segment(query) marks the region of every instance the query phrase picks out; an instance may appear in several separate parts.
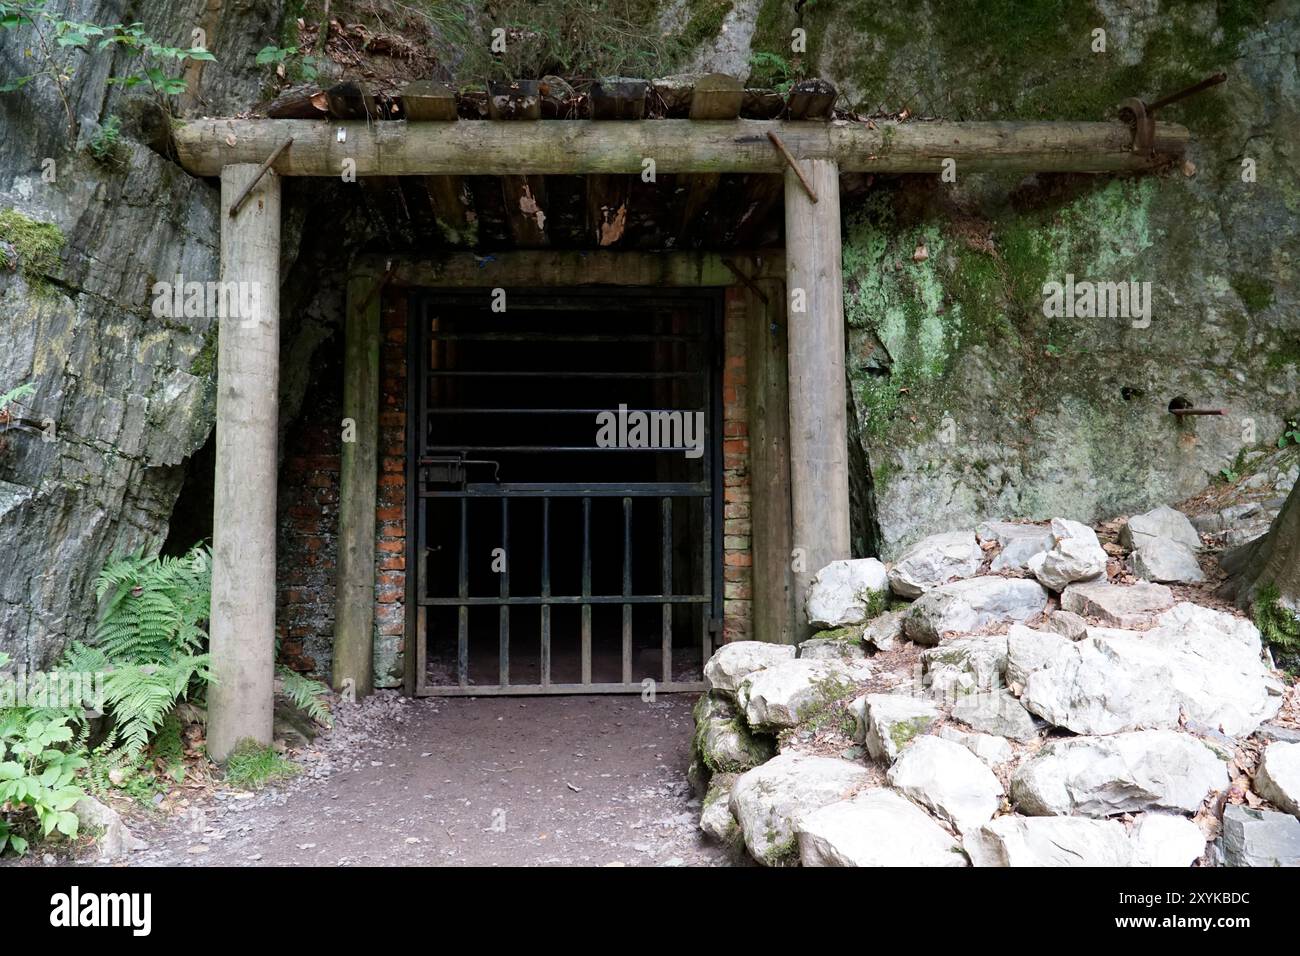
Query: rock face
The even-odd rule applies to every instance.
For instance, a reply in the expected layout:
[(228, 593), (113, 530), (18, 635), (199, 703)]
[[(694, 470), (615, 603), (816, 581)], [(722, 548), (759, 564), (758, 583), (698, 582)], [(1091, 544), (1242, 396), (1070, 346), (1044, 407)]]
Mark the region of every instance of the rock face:
[(1044, 867), (1125, 867), (1133, 865), (1136, 858), (1124, 827), (1120, 822), (1076, 817), (1032, 817), (1002, 816), (963, 836), (963, 845), (973, 865), (991, 867), (1025, 866)]
[(796, 660), (785, 661), (752, 673), (742, 681), (736, 697), (748, 724), (754, 728), (773, 728), (792, 727), (811, 716), (818, 709), (852, 689), (851, 685), (869, 680), (871, 670), (868, 662), (833, 659)]
[(1229, 782), (1225, 763), (1212, 751), (1190, 735), (1169, 731), (1141, 731), (1105, 737), (1079, 738), (1051, 743), (1020, 765), (1012, 779), (1011, 790), (1018, 811), (1030, 815), (1078, 815), (1098, 817), (1145, 810), (1169, 810), (1195, 814), (1211, 791), (1223, 791)]
[(1093, 579), (1105, 575), (1107, 557), (1092, 529), (1076, 521), (1054, 518), (1051, 524), (1053, 547), (1033, 557), (1027, 564), (1028, 570), (1045, 586), (1055, 591), (1060, 591), (1073, 582)]
[(954, 705), (952, 711), (953, 718), (981, 732), (1025, 742), (1038, 737), (1038, 728), (1029, 712), (1013, 695), (1003, 689), (961, 697)]
[(1130, 834), (1130, 841), (1133, 847), (1136, 865), (1147, 867), (1188, 867), (1206, 853), (1206, 836), (1197, 824), (1183, 816), (1161, 813), (1146, 813), (1140, 817)]
[(738, 716), (732, 703), (715, 691), (701, 696), (694, 709), (696, 729), (693, 739), (694, 751), (711, 772), (737, 773), (752, 768), (771, 758), (775, 753), (775, 743), (770, 737), (752, 732)]
[(977, 573), (983, 558), (983, 553), (972, 532), (947, 532), (926, 537), (906, 550), (888, 572), (888, 581), (894, 593), (907, 598), (915, 598), (936, 587), (954, 579), (969, 578)]
[(931, 693), (951, 699), (980, 690), (988, 690), (1003, 685), (1007, 661), (1007, 637), (998, 635), (990, 635), (956, 639), (922, 652), (923, 679)]
[(1133, 729), (1175, 727), (1181, 710), (1196, 721), (1234, 736), (1248, 734), (1279, 709), (1278, 689), (1260, 659), (1260, 637), (1253, 624), (1230, 614), (1184, 603), (1158, 616), (1158, 626), (1144, 632), (1090, 628), (1087, 639), (1059, 646), (1047, 659), (1017, 660), (1019, 643), (1009, 638), (1009, 669), (1029, 672), (1021, 699), (1027, 709), (1053, 724), (1081, 734), (1110, 734)]
[(1096, 619), (1103, 624), (1121, 628), (1141, 628), (1150, 625), (1156, 614), (1172, 607), (1174, 602), (1172, 590), (1160, 584), (1142, 583), (1131, 585), (1118, 585), (1103, 581), (1070, 584), (1061, 595), (1061, 606), (1067, 612), (1072, 612), (1083, 617)]
[(1148, 581), (1180, 583), (1201, 583), (1205, 578), (1193, 551), (1176, 542), (1161, 539), (1145, 544), (1130, 555), (1127, 564), (1133, 575)]
[(704, 666), (704, 677), (712, 689), (733, 693), (737, 690), (743, 680), (752, 673), (774, 664), (794, 659), (797, 650), (794, 646), (755, 641), (738, 641), (722, 645)]
[(1273, 742), (1266, 747), (1255, 776), (1255, 790), (1262, 796), (1284, 811), (1300, 817), (1300, 743), (1285, 743)]
[(980, 577), (935, 587), (914, 603), (904, 617), (904, 630), (909, 639), (921, 645), (937, 645), (945, 634), (968, 634), (993, 624), (1005, 622), (1023, 622), (1041, 614), (1047, 605), (1048, 595), (1042, 587), (1032, 580), (997, 577)]
[(1131, 517), (1120, 530), (1119, 543), (1131, 550), (1136, 550), (1156, 541), (1168, 541), (1176, 543), (1193, 552), (1201, 547), (1201, 538), (1191, 522), (1183, 513), (1167, 506), (1161, 506), (1142, 514)]
[(869, 775), (865, 767), (857, 763), (834, 758), (784, 753), (742, 775), (735, 781), (730, 798), (730, 810), (740, 826), (747, 848), (755, 860), (766, 865), (780, 865), (794, 862), (799, 851), (796, 843), (795, 830), (802, 816), (844, 799), (867, 782)]
[(932, 722), (940, 716), (938, 708), (928, 701), (904, 695), (882, 694), (870, 694), (862, 698), (864, 725), (864, 744), (869, 754), (875, 759), (891, 763), (895, 760), (902, 748), (927, 729)]
[(848, 867), (865, 866), (902, 867), (963, 867), (968, 864), (961, 848), (950, 835), (924, 812), (895, 792), (883, 788), (860, 793), (853, 799), (830, 804), (804, 816), (797, 827), (800, 860), (805, 867)]
[(1228, 866), (1300, 867), (1300, 820), (1288, 814), (1245, 807), (1238, 805), (1230, 805), (1225, 808), (1221, 844), (1224, 861)]
[(927, 734), (915, 740), (898, 758), (887, 774), (890, 784), (913, 801), (929, 809), (941, 820), (951, 823), (960, 833), (988, 822), (1000, 805), (1003, 787), (986, 765), (968, 749), (960, 744)]
[[(47, 265), (7, 232), (0, 239), (18, 254), (17, 269), (0, 268), (0, 394), (27, 383), (36, 391), (13, 406), (19, 417), (38, 423), (36, 432), (6, 429), (0, 444), (0, 650), (10, 655), (19, 673), (52, 668), (69, 641), (84, 639), (97, 613), (94, 579), (112, 555), (159, 548), (168, 535), (169, 521), (185, 476), (184, 462), (205, 444), (213, 423), (215, 395), (210, 358), (216, 319), (206, 316), (159, 320), (149, 313), (154, 282), (182, 274), (187, 282), (218, 279), (218, 190), (143, 145), (138, 121), (151, 97), (111, 80), (131, 70), (108, 54), (55, 47), (63, 87), (79, 130), (71, 131), (58, 88), (44, 75), (0, 99), (0, 213), (13, 214), (63, 241)], [(278, 4), (241, 5), (208, 19), (198, 3), (153, 4), (137, 12), (147, 34), (170, 45), (202, 25), (220, 61), (202, 64), (180, 106), (200, 102), (212, 115), (238, 112), (259, 98), (267, 73), (253, 62), (253, 38), (277, 35), (282, 12)], [(6, 28), (0, 46), (0, 75), (13, 79), (45, 69), (29, 51), (41, 47), (28, 27)], [(103, 26), (124, 21), (123, 4), (106, 0), (47, 6), (54, 15)], [(121, 165), (111, 168), (94, 161), (84, 147), (108, 117), (122, 118)], [(291, 215), (283, 250), (291, 262), (296, 250)], [(55, 161), (55, 180), (44, 180), (43, 158)]]
[(1032, 558), (1050, 549), (1054, 544), (1051, 529), (1040, 525), (1030, 525), (1007, 522), (985, 522), (977, 527), (976, 533), (980, 543), (995, 542), (1001, 547), (991, 563), (991, 570), (995, 572), (1005, 570), (1025, 570)]
[(873, 558), (834, 561), (816, 573), (810, 585), (806, 603), (807, 620), (815, 627), (832, 628), (847, 624), (862, 623), (866, 618), (874, 595), (884, 596), (889, 588), (885, 567), (881, 562)]

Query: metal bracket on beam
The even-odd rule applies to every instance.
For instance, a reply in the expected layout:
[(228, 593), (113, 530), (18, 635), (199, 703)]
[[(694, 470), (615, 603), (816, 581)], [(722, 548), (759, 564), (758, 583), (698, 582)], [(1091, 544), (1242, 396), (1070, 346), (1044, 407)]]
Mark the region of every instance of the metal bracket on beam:
[(1141, 155), (1150, 156), (1154, 154), (1154, 146), (1156, 111), (1167, 106), (1226, 81), (1226, 73), (1219, 72), (1191, 86), (1148, 104), (1137, 98), (1126, 98), (1119, 106), (1119, 118), (1131, 127), (1134, 133), (1132, 151)]

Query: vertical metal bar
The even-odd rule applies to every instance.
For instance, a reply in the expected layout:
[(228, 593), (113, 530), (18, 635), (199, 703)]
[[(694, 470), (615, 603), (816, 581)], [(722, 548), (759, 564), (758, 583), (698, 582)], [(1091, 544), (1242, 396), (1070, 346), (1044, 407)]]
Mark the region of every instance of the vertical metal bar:
[[(500, 608), (499, 657), (499, 684), (504, 687), (509, 685), (509, 606), (503, 603)], [(509, 563), (510, 557), (508, 519), (508, 510), (509, 498), (502, 496), (501, 501), (501, 547), (503, 551), (503, 567), (500, 573), (500, 598), (509, 598)]]
[[(666, 598), (672, 594), (672, 499), (666, 495), (662, 500), (662, 514), (661, 518), (662, 532), (661, 592)], [(672, 679), (672, 602), (665, 601), (662, 606), (662, 679), (665, 684), (670, 683)]]
[[(588, 600), (582, 603), (581, 617), (581, 679), (583, 684), (591, 684), (592, 622), (592, 607)], [(582, 595), (585, 600), (591, 598), (591, 498), (583, 497), (583, 554), (582, 577)]]
[[(468, 599), (468, 498), (461, 498), (460, 533), (460, 543), (458, 559), (458, 597), (463, 600)], [(458, 645), (457, 658), (458, 684), (463, 687), (468, 686), (468, 619), (469, 609), (467, 604), (462, 603), (458, 609)]]
[[(551, 606), (547, 603), (543, 603), (540, 610), (541, 620), (541, 657), (540, 664), (541, 682), (543, 686), (549, 686), (551, 682)], [(549, 535), (550, 497), (542, 498), (542, 553), (541, 576), (541, 595), (544, 602), (551, 597), (549, 557)]]
[[(632, 566), (631, 527), (632, 497), (623, 497), (624, 525), (623, 586), (622, 594), (625, 598), (632, 594)], [(623, 603), (622, 649), (622, 680), (624, 684), (632, 684), (632, 607), (630, 603)]]
[(710, 626), (714, 618), (713, 595), (714, 591), (713, 536), (713, 511), (711, 499), (701, 499), (703, 515), (703, 559), (701, 565), (701, 572), (704, 586), (703, 591), (706, 600), (702, 605), (702, 653), (701, 666), (708, 661), (712, 653), (712, 643)]

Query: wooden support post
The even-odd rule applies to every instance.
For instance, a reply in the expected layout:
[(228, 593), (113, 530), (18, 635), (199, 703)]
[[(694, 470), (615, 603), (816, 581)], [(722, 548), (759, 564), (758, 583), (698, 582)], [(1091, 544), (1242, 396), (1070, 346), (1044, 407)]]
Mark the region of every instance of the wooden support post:
[(236, 283), (256, 297), (253, 314), (214, 318), (219, 324), (213, 553), (210, 642), (213, 681), (208, 690), (208, 754), (223, 762), (239, 742), (247, 738), (269, 746), (272, 732), (276, 591), (276, 537), (279, 341), (280, 181), (275, 171), (264, 174), (235, 218), (227, 214), (236, 197), (261, 174), (256, 164), (227, 165), (221, 172), (221, 283)]
[(798, 160), (820, 201), (813, 204), (799, 175), (791, 168), (785, 172), (785, 187), (790, 439), (795, 594), (801, 631), (807, 629), (802, 608), (810, 578), (828, 562), (850, 557), (850, 526), (844, 333), (838, 164), (829, 160)]
[(344, 355), (343, 405), (345, 418), (350, 419), (355, 433), (341, 445), (339, 524), (334, 653), (331, 680), (336, 691), (352, 689), (358, 698), (373, 691), (376, 496), (377, 488), (381, 287), (389, 275), (357, 274), (348, 283)]
[(746, 369), (750, 456), (753, 623), (753, 640), (788, 644), (799, 639), (798, 619), (792, 575), (791, 506), (786, 306), (783, 282), (766, 280), (754, 284), (747, 297)]

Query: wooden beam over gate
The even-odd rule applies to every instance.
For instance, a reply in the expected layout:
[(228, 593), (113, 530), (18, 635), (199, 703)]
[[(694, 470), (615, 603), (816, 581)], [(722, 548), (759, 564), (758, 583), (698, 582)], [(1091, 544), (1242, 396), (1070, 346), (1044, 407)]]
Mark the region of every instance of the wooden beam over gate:
[(487, 120), (464, 122), (376, 122), (269, 119), (204, 119), (181, 123), (174, 131), (177, 153), (184, 168), (196, 175), (217, 176), (227, 164), (261, 164), (289, 137), (295, 142), (276, 162), (276, 172), (288, 176), (337, 176), (346, 160), (354, 161), (357, 176), (641, 174), (646, 158), (654, 159), (658, 173), (781, 173), (786, 162), (773, 147), (767, 133), (775, 132), (796, 158), (832, 160), (844, 172), (939, 173), (943, 159), (955, 159), (958, 173), (987, 171), (1020, 172), (1117, 172), (1146, 170), (1184, 152), (1189, 136), (1186, 127), (1168, 123), (1155, 124), (1154, 157), (1133, 151), (1133, 130), (1119, 122), (804, 122), (753, 120), (648, 120), (637, 122), (566, 120), (526, 123)]

